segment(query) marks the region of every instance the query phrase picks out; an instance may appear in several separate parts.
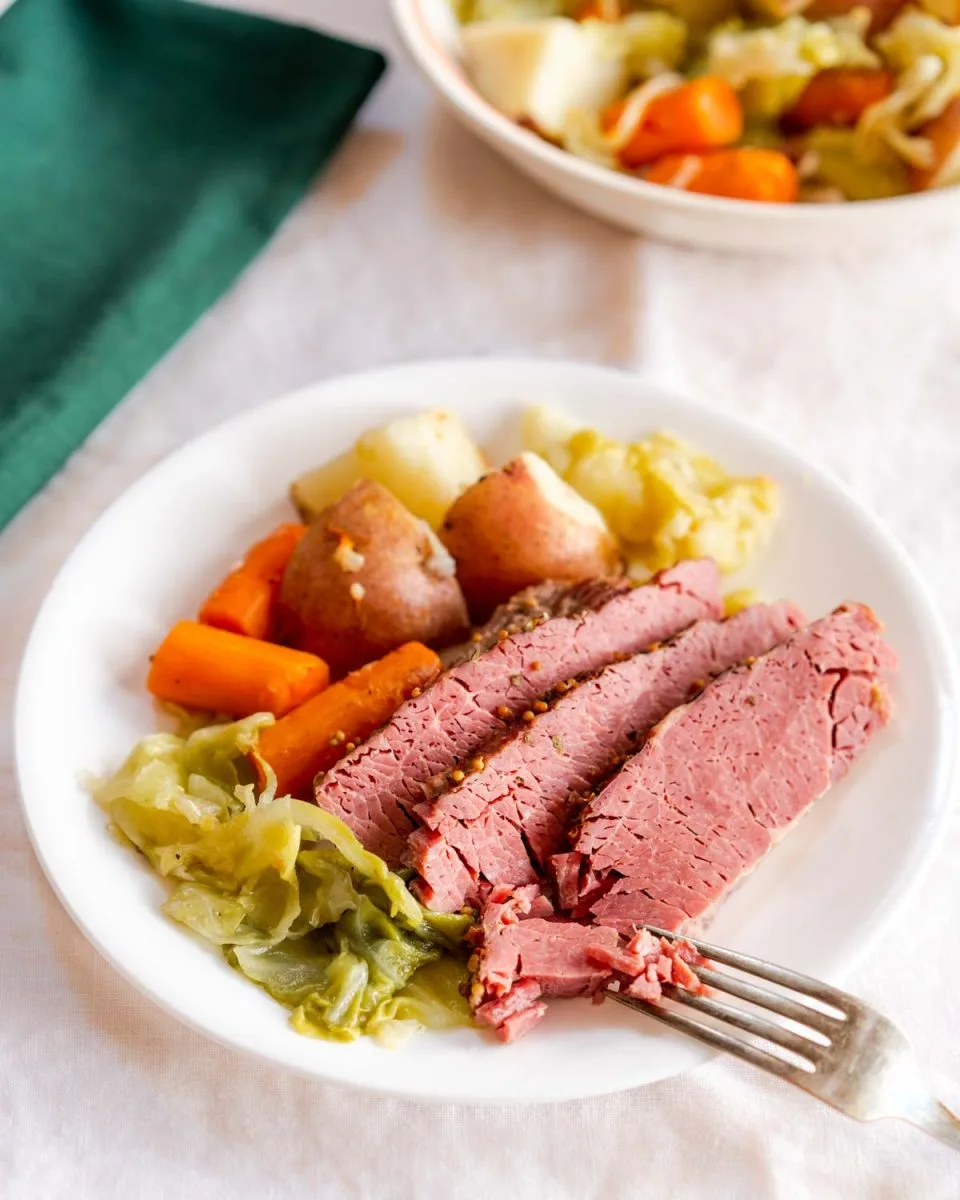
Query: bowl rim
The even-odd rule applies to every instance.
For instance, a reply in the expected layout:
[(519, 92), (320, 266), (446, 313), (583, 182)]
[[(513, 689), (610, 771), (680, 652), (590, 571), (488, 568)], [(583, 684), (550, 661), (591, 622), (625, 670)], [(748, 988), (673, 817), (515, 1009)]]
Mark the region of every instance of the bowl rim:
[(864, 219), (879, 220), (896, 210), (941, 209), (957, 203), (960, 185), (879, 199), (811, 204), (777, 204), (702, 195), (657, 185), (602, 167), (548, 142), (510, 120), (482, 97), (450, 58), (425, 11), (422, 0), (388, 0), (393, 19), (404, 44), (417, 66), (452, 106), (485, 129), (493, 140), (505, 143), (520, 154), (610, 194), (720, 218), (738, 213), (770, 225), (798, 222), (806, 226), (835, 225), (837, 221), (850, 225), (860, 224)]

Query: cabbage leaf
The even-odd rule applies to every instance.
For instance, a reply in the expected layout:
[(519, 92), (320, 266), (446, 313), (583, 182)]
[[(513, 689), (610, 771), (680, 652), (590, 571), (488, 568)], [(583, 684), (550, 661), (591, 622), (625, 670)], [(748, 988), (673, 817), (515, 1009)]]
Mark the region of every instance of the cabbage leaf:
[(658, 432), (636, 443), (619, 442), (591, 429), (577, 429), (539, 407), (528, 414), (524, 424), (526, 446), (563, 467), (563, 479), (601, 511), (611, 529), (623, 542), (630, 576), (641, 581), (684, 558), (713, 557), (724, 573), (739, 570), (769, 540), (779, 514), (779, 493), (776, 483), (768, 478), (733, 476), (715, 461), (669, 432)]
[(824, 69), (839, 67), (869, 67), (878, 65), (880, 59), (866, 44), (865, 37), (869, 16), (863, 9), (848, 15), (814, 23), (796, 14), (774, 25), (751, 27), (738, 20), (729, 21), (716, 28), (709, 37), (703, 72), (723, 78), (743, 94), (744, 104), (751, 115), (769, 119), (778, 115), (794, 102), (810, 77)]
[(183, 735), (155, 734), (140, 741), (116, 775), (93, 785), (93, 794), (120, 836), (135, 847), (173, 888), (163, 906), (164, 913), (222, 950), (230, 964), (291, 1010), (291, 1024), (303, 1034), (348, 1042), (368, 1032), (386, 1045), (397, 1045), (422, 1027), (441, 1028), (470, 1023), (467, 1007), (458, 989), (465, 980), (464, 937), (472, 922), (471, 914), (431, 914), (421, 907), (399, 876), (363, 847), (347, 827), (333, 815), (298, 799), (274, 796), (275, 782), (267, 771), (267, 785), (258, 795), (249, 758), (256, 753), (258, 731), (274, 719), (263, 714), (235, 723), (196, 729)]
[(612, 57), (622, 58), (632, 79), (644, 79), (678, 66), (685, 54), (687, 38), (687, 27), (683, 20), (667, 12), (653, 11), (632, 13), (615, 22), (591, 19), (583, 23), (592, 33), (602, 51)]
[(950, 102), (960, 94), (960, 28), (949, 26), (931, 15), (912, 8), (903, 11), (885, 32), (877, 36), (876, 43), (887, 64), (897, 73), (896, 86), (890, 94), (867, 109), (857, 125), (858, 148), (861, 157), (878, 157), (891, 150), (905, 163), (921, 169), (933, 167), (934, 149), (929, 139), (923, 136), (921, 127), (941, 114)]

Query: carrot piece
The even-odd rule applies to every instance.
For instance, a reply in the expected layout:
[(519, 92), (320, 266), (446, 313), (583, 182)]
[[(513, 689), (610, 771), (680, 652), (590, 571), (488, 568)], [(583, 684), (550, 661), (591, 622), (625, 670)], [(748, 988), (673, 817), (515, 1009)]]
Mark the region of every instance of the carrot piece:
[(787, 156), (777, 151), (748, 147), (696, 155), (671, 154), (661, 158), (643, 175), (647, 181), (683, 189), (694, 193), (745, 200), (789, 204), (797, 199), (799, 186), (796, 168)]
[(259, 639), (267, 639), (271, 631), (275, 593), (271, 584), (241, 567), (229, 574), (206, 600), (197, 615), (200, 623), (241, 635)]
[(279, 584), (295, 548), (307, 531), (307, 525), (296, 523), (287, 523), (281, 525), (265, 539), (253, 546), (248, 553), (243, 564), (244, 568), (269, 582)]
[(880, 68), (829, 68), (821, 71), (811, 79), (793, 106), (781, 116), (781, 124), (786, 132), (800, 132), (819, 126), (847, 127), (855, 125), (865, 110), (889, 95), (894, 88), (894, 78), (891, 72)]
[(574, 20), (581, 21), (592, 19), (614, 22), (621, 20), (625, 14), (623, 7), (619, 0), (586, 0), (577, 9), (574, 14)]
[(147, 682), (148, 690), (158, 698), (187, 707), (242, 717), (265, 710), (279, 717), (319, 693), (329, 683), (329, 668), (322, 659), (307, 653), (189, 621), (180, 621), (170, 632), (153, 657)]
[(960, 175), (960, 96), (948, 103), (940, 114), (915, 131), (917, 135), (928, 139), (933, 147), (933, 163), (928, 169), (911, 168), (908, 173), (911, 190), (920, 191), (955, 183)]
[[(737, 93), (724, 79), (713, 77), (702, 77), (673, 88), (654, 97), (647, 107), (636, 130), (618, 154), (621, 165), (629, 169), (636, 169), (668, 153), (691, 153), (731, 144), (741, 136), (743, 131), (743, 111)], [(611, 132), (624, 112), (626, 101), (621, 100), (610, 106), (603, 115), (602, 122), (605, 132)]]
[(274, 609), (284, 572), (296, 546), (306, 531), (306, 525), (282, 524), (273, 533), (250, 549), (239, 567), (229, 573), (202, 605), (198, 617), (200, 623), (258, 639), (267, 639), (272, 631)]
[[(441, 665), (438, 655), (420, 643), (407, 643), (378, 660), (355, 671), (291, 712), (276, 724), (265, 728), (260, 732), (258, 754), (277, 774), (278, 794), (290, 794), (303, 798), (309, 795), (313, 779), (319, 772), (327, 769), (346, 753), (349, 745), (363, 740), (386, 721), (414, 689), (425, 686), (439, 673)], [(264, 783), (262, 768), (258, 763), (258, 770)]]

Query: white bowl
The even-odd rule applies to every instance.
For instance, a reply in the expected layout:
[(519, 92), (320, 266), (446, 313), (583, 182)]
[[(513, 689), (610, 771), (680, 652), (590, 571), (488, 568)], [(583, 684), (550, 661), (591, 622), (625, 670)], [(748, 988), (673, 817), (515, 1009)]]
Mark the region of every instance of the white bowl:
[(557, 1100), (622, 1090), (673, 1074), (705, 1059), (705, 1049), (613, 1004), (558, 1001), (539, 1030), (513, 1047), (502, 1047), (472, 1029), (423, 1036), (393, 1053), (368, 1040), (347, 1046), (297, 1036), (284, 1010), (159, 911), (165, 890), (141, 860), (116, 842), (81, 782), (83, 772), (113, 771), (136, 739), (156, 728), (158, 719), (143, 685), (148, 657), (174, 621), (190, 614), (243, 548), (290, 514), (287, 480), (347, 448), (363, 430), (401, 413), (441, 406), (456, 410), (498, 462), (516, 453), (520, 410), (526, 401), (545, 400), (620, 437), (668, 426), (739, 471), (768, 473), (781, 482), (785, 509), (774, 542), (740, 583), (792, 598), (815, 616), (848, 598), (872, 603), (902, 661), (895, 692), (896, 718), (856, 766), (723, 905), (710, 931), (715, 940), (834, 981), (853, 966), (922, 874), (949, 815), (959, 705), (949, 642), (921, 583), (893, 539), (839, 486), (789, 449), (728, 415), (696, 406), (624, 373), (564, 362), (491, 359), (413, 364), (323, 383), (244, 415), (186, 446), (146, 475), (101, 518), (64, 567), (41, 610), (22, 665), (16, 715), (17, 766), (27, 824), (46, 874), (78, 925), (118, 970), (174, 1015), (222, 1042), (308, 1076), (414, 1097), (480, 1102)]
[(700, 196), (638, 180), (597, 166), (551, 145), (499, 113), (472, 87), (459, 62), (457, 25), (448, 0), (390, 0), (395, 21), (412, 58), (460, 121), (530, 177), (572, 204), (596, 216), (634, 232), (714, 250), (793, 254), (882, 247), (921, 232), (929, 234), (955, 227), (960, 219), (960, 187), (862, 203), (775, 205)]

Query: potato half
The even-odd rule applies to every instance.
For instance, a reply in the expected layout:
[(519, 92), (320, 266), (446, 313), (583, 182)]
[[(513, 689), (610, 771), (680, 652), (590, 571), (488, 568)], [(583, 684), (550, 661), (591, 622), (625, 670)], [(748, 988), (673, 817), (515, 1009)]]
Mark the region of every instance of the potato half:
[(388, 489), (373, 481), (361, 481), (336, 503), (321, 513), (297, 546), (283, 578), (277, 621), (284, 641), (322, 657), (337, 676), (377, 658), (405, 642), (416, 641), (435, 647), (444, 647), (465, 636), (468, 624), (465, 602), (455, 574), (455, 563), (425, 522), (413, 516)]
[(495, 606), (523, 588), (547, 579), (575, 579), (619, 573), (622, 565), (619, 547), (599, 511), (567, 485), (541, 457), (528, 451), (499, 470), (487, 474), (463, 494), (451, 507), (441, 529), (441, 539), (456, 561), (458, 578), (474, 619), (483, 620)]
[(396, 419), (361, 436), (353, 448), (333, 461), (316, 468), (296, 480), (291, 489), (293, 501), (305, 522), (310, 523), (361, 479), (375, 480), (390, 490), (414, 515), (427, 521), (434, 529), (438, 528), (449, 506), (463, 491), (480, 477), (489, 465), (459, 418), (445, 411), (430, 411)]

